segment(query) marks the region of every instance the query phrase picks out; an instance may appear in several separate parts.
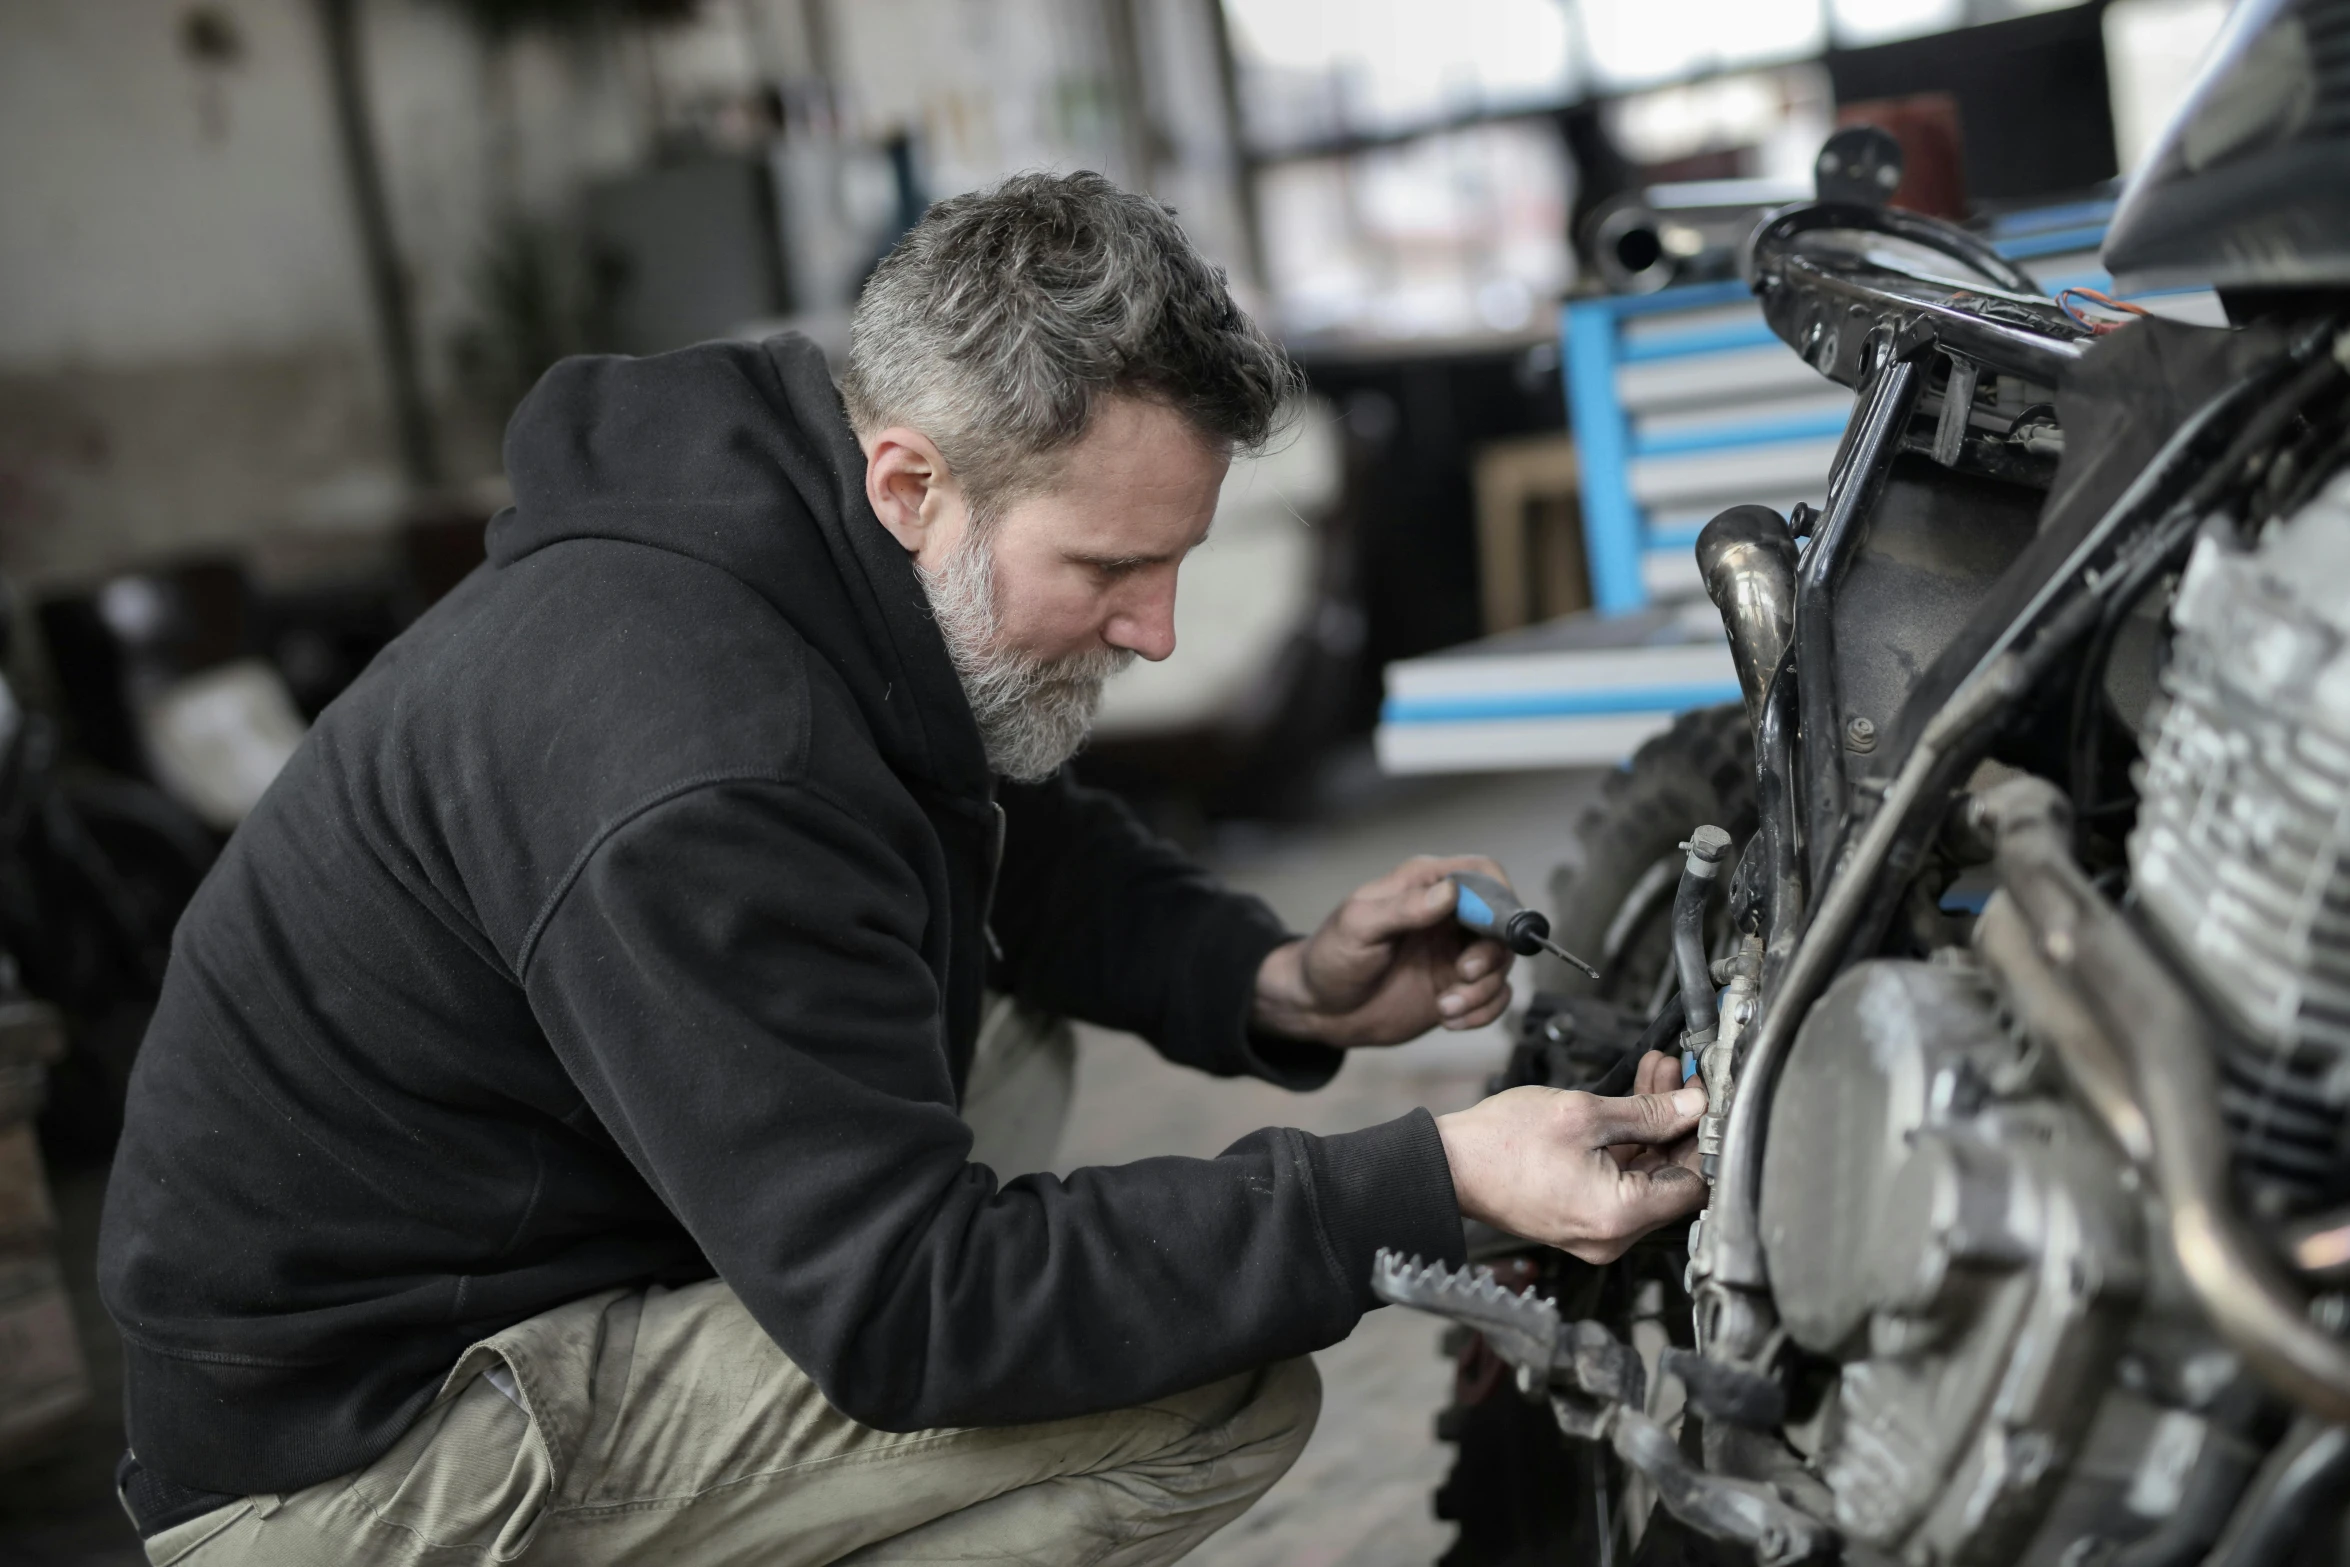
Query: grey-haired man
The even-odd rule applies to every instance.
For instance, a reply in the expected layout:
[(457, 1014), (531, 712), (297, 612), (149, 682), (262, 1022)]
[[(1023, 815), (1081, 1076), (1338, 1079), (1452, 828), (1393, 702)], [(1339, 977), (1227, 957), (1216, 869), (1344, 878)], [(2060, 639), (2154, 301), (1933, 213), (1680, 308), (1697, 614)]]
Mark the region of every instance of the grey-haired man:
[(867, 287), (841, 390), (797, 339), (558, 365), (516, 415), (506, 453), (517, 504), (490, 524), (488, 564), (394, 644), (323, 718), (189, 910), (137, 1075), (103, 1231), (102, 1288), (126, 1342), (131, 1447), (122, 1490), (155, 1562), (1164, 1562), (1184, 1553), (1272, 1484), (1310, 1432), (1319, 1392), (1306, 1354), (1352, 1329), (1379, 1246), (1459, 1261), (1464, 1215), (1601, 1258), (1701, 1200), (1685, 1142), (1700, 1106), (1657, 1071), (1626, 1101), (1529, 1089), (1328, 1139), (1267, 1129), (1218, 1156), (998, 1180), (963, 1120), (984, 993), (1142, 1033), (1177, 1062), (1313, 1088), (1354, 1048), (1490, 1021), (1507, 1004), (1507, 953), (1452, 929), (1445, 871), (1487, 861), (1418, 859), (1360, 890), (1303, 940), (1063, 775), (1110, 671), (1170, 652), (1178, 563), (1204, 536), (1229, 454), (1268, 437), (1294, 376), (1160, 207), (1082, 175), (1025, 178), (935, 207)]

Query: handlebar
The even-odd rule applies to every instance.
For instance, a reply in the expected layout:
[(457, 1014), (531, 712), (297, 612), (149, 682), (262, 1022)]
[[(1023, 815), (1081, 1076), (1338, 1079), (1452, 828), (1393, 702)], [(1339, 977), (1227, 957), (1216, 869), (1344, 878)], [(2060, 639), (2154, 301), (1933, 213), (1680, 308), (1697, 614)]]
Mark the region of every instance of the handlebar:
[[(2093, 334), (2048, 298), (2033, 277), (1976, 236), (1942, 221), (1898, 209), (1816, 201), (1780, 210), (1757, 228), (1749, 242), (1748, 274), (1772, 330), (1829, 379), (1856, 389), (1873, 370), (1862, 349), (1876, 328), (1888, 327), (1898, 342), (1930, 341), (1989, 370), (2052, 387)], [(1873, 240), (1905, 241), (1955, 263), (1980, 282), (1914, 270)]]

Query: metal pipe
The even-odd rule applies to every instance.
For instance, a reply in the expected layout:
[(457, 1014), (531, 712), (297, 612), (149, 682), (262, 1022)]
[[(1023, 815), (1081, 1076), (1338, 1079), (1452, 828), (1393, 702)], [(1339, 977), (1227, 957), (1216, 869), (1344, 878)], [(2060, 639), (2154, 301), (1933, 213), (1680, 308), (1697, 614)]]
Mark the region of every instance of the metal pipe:
[[(1926, 727), (1851, 856), (1824, 894), (1773, 1002), (1756, 1028), (1739, 1071), (1740, 1087), (1725, 1130), (1724, 1155), (1705, 1223), (1704, 1244), (1707, 1278), (1728, 1288), (1759, 1291), (1768, 1283), (1757, 1218), (1765, 1118), (1778, 1074), (1802, 1016), (1841, 963), (1846, 938), (1865, 907), (1878, 870), (1910, 815), (1924, 804), (1940, 805), (1959, 762), (1971, 767), (1979, 738), (2027, 691), (2028, 667), (2022, 655), (2009, 654), (1969, 680)], [(1734, 1359), (1742, 1346), (1724, 1345)]]
[(2284, 1250), (2306, 1277), (2338, 1285), (2350, 1281), (2350, 1208), (2335, 1208), (2325, 1213), (2298, 1219), (2286, 1229)]
[(2057, 788), (2043, 780), (2022, 777), (1983, 795), (1977, 817), (1997, 846), (1996, 865), (2050, 967), (2073, 983), (2109, 1041), (2126, 1059), (2152, 1144), (2154, 1178), (2168, 1211), (2171, 1242), (2189, 1287), (2219, 1333), (2277, 1393), (2330, 1422), (2350, 1421), (2350, 1348), (2310, 1323), (2307, 1298), (2236, 1214), (2229, 1176), (2229, 1140), (2219, 1112), (2220, 1094), (2208, 1024), (2196, 1003), (2140, 936), (2089, 882), (2072, 858), (2068, 805)]
[[(2041, 386), (2056, 386), (2084, 353), (2089, 336), (2067, 341), (2027, 326), (1994, 319), (1950, 286), (1879, 269), (1865, 279), (1848, 276), (1808, 258), (1792, 255), (1781, 262), (1772, 291), (1791, 290), (1814, 305), (1815, 318), (1828, 321), (1857, 310), (1870, 319), (1905, 316), (1926, 329), (1943, 348), (1960, 353), (1994, 371), (2012, 375)], [(2002, 300), (2002, 315), (2022, 314), (2043, 303), (2041, 299)], [(1833, 377), (1834, 366), (1818, 364), (1814, 366)], [(1766, 296), (1766, 316), (1778, 300)], [(2055, 330), (2061, 313), (2046, 324)]]
[(1672, 907), (1672, 947), (1683, 1001), (1684, 1049), (1699, 1049), (1712, 1042), (1719, 1028), (1705, 929), (1706, 908), (1722, 862), (1733, 842), (1729, 833), (1718, 826), (1706, 825), (1697, 827), (1684, 847), (1687, 855)]
[(2339, 1425), (2308, 1429), (2314, 1423), (2306, 1421), (2279, 1446), (2255, 1482), (2254, 1492), (2208, 1559), (2205, 1567), (2264, 1567), (2288, 1560), (2328, 1506), (2339, 1517), (2346, 1484), (2350, 1484), (2350, 1431)]
[(1240, 73), (1229, 17), (1221, 0), (1200, 7), (1205, 14), (1217, 79), (1217, 113), (1229, 193), (1238, 221), (1241, 253), (1248, 280), (1263, 290), (1271, 277), (1258, 202), (1261, 162), (1251, 154), (1241, 100)]
[(2221, 1538), (2259, 1469), (2260, 1451), (2214, 1420), (2207, 1428), (2199, 1455), (2183, 1482), (2180, 1498), (2170, 1516), (2150, 1533), (2121, 1547), (2104, 1561), (2103, 1567), (2195, 1567)]
[(1768, 881), (1766, 941), (1759, 996), (1761, 1012), (1769, 1012), (1802, 933), (1807, 894), (1794, 767), (1794, 733), (1797, 720), (1797, 681), (1791, 645), (1784, 653), (1766, 690), (1755, 735), (1758, 823), (1756, 843)]
[(2097, 1115), (2121, 1151), (2141, 1170), (2152, 1167), (2152, 1138), (2131, 1088), (2126, 1066), (2077, 997), (2048, 966), (2010, 895), (1994, 893), (1973, 929), (1973, 944), (2003, 983), (2003, 989), (2033, 1039), (2051, 1049), (2074, 1087)]
[(1715, 516), (1699, 534), (1694, 551), (1708, 593), (1723, 619), (1751, 725), (1760, 727), (1766, 690), (1793, 635), (1797, 549), (1786, 520), (1769, 507), (1749, 504), (1730, 508)]
[(1751, 269), (1760, 283), (1770, 280), (1785, 263), (1797, 258), (1796, 241), (1809, 232), (1841, 229), (1870, 231), (1904, 239), (1961, 261), (2008, 290), (2025, 297), (2024, 302), (2069, 336), (2089, 335), (2047, 299), (2045, 290), (2033, 276), (1978, 235), (1935, 218), (1890, 206), (1861, 207), (1849, 202), (1820, 201), (1787, 208), (1773, 216), (1750, 237)]
[(1832, 480), (1828, 503), (1797, 572), (1793, 622), (1797, 664), (1800, 669), (1801, 756), (1810, 883), (1825, 886), (1841, 839), (1846, 811), (1839, 691), (1836, 675), (1833, 618), (1834, 587), (1853, 548), (1857, 545), (1898, 447), (1917, 393), (1920, 367), (1912, 360), (1895, 359), (1879, 368), (1849, 429), (1844, 458)]

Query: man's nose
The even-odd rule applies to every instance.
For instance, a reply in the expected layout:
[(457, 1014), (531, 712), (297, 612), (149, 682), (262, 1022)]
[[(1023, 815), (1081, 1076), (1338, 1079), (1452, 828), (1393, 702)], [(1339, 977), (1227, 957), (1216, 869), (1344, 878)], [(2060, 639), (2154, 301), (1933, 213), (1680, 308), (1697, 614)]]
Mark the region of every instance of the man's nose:
[(1104, 640), (1111, 646), (1132, 650), (1142, 658), (1154, 662), (1163, 660), (1172, 654), (1176, 645), (1173, 582), (1156, 589), (1120, 608), (1104, 629)]

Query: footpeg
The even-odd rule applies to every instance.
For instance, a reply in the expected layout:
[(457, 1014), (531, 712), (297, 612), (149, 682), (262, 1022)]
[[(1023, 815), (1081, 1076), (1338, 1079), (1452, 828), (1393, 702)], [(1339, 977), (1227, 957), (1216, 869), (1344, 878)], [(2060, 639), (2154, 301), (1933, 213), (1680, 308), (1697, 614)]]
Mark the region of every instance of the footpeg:
[(1642, 1407), (1645, 1400), (1645, 1371), (1637, 1354), (1594, 1321), (1563, 1321), (1554, 1303), (1529, 1288), (1515, 1293), (1499, 1283), (1489, 1268), (1453, 1270), (1441, 1261), (1425, 1264), (1382, 1248), (1374, 1264), (1373, 1291), (1384, 1300), (1441, 1316), (1475, 1329), (1502, 1360), (1517, 1369), (1521, 1391), (1575, 1394), (1598, 1402)]
[[(1763, 1567), (1783, 1567), (1827, 1554), (1838, 1544), (1835, 1529), (1797, 1509), (1759, 1482), (1712, 1474), (1693, 1465), (1670, 1435), (1645, 1413), (1645, 1372), (1637, 1354), (1594, 1321), (1563, 1321), (1554, 1303), (1530, 1289), (1512, 1292), (1486, 1268), (1456, 1270), (1382, 1249), (1375, 1260), (1371, 1287), (1382, 1300), (1432, 1313), (1477, 1331), (1498, 1357), (1516, 1368), (1521, 1391), (1548, 1398), (1562, 1431), (1575, 1438), (1607, 1442), (1626, 1464), (1648, 1476), (1668, 1510), (1701, 1533), (1750, 1547)], [(1721, 1390), (1747, 1414), (1761, 1413), (1756, 1390), (1740, 1382)], [(1683, 1366), (1684, 1379), (1696, 1399), (1696, 1384)]]

